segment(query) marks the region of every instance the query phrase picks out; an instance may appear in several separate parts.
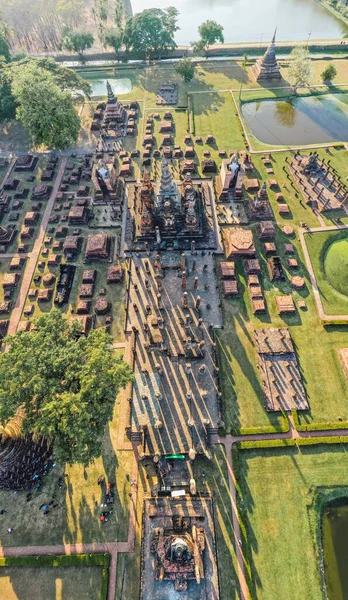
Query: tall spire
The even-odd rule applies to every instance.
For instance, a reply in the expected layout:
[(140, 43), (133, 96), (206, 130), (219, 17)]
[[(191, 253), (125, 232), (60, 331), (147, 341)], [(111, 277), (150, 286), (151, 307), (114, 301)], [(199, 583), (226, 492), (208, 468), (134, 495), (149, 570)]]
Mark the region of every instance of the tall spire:
[(108, 80), (107, 81), (106, 85), (107, 89), (107, 92), (108, 104), (115, 104), (117, 101), (110, 84)]
[(277, 27), (276, 28), (272, 40), (267, 49), (263, 57), (258, 60), (255, 64), (252, 70), (257, 81), (268, 80), (281, 80), (280, 68), (277, 62), (276, 56), (275, 39), (276, 39)]
[(162, 160), (162, 167), (160, 184), (159, 193), (161, 195), (165, 195), (175, 193), (177, 192), (175, 184), (170, 173), (168, 163), (164, 157)]
[(277, 30), (277, 26), (276, 26), (272, 40), (271, 44), (275, 44)]

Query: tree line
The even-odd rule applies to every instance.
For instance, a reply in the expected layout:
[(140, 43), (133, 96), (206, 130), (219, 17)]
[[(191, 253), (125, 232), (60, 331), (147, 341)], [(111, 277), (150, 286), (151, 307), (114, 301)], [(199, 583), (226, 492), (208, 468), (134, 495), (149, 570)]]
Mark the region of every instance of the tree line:
[[(2, 0), (0, 8), (0, 34), (8, 45), (12, 54), (20, 52), (33, 53), (56, 52), (60, 50), (74, 52), (82, 59), (85, 51), (93, 46), (103, 49), (112, 48), (117, 56), (121, 48), (129, 55), (141, 58), (158, 57), (177, 47), (175, 40), (179, 11), (174, 7), (163, 9), (149, 8), (131, 17), (125, 0), (33, 0), (32, 4), (25, 0)], [(199, 40), (192, 42), (194, 49), (197, 53), (204, 53), (209, 46), (217, 42), (224, 43), (223, 27), (214, 21), (208, 20), (199, 27)]]

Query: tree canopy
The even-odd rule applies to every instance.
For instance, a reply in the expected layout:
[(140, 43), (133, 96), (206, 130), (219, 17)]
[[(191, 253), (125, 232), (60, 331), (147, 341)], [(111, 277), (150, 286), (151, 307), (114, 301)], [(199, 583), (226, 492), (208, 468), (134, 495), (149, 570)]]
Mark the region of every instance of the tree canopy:
[(295, 89), (309, 85), (311, 83), (313, 76), (313, 69), (312, 62), (310, 58), (308, 49), (302, 46), (298, 46), (293, 49), (290, 56), (290, 62), (289, 73), (290, 79)]
[(5, 38), (0, 34), (0, 59), (5, 60), (3, 61), (8, 62), (10, 59), (10, 51), (9, 46)]
[(123, 32), (120, 28), (114, 27), (105, 30), (105, 46), (108, 46), (113, 48), (116, 55), (117, 55), (122, 45), (123, 41)]
[(322, 71), (321, 75), (321, 79), (325, 82), (328, 81), (328, 82), (333, 80), (337, 75), (337, 70), (335, 66), (333, 65), (329, 65)]
[(186, 57), (181, 60), (178, 63), (176, 67), (176, 71), (183, 79), (186, 83), (188, 83), (194, 78), (195, 74), (195, 64), (188, 58)]
[(85, 50), (91, 48), (94, 42), (94, 36), (89, 32), (81, 29), (75, 28), (65, 28), (62, 35), (61, 44), (61, 48), (67, 50), (71, 52), (75, 52), (82, 58)]
[(19, 407), (24, 407), (25, 411), (23, 430), (39, 437), (44, 436), (53, 442), (56, 459), (60, 462), (87, 464), (100, 455), (105, 428), (112, 418), (116, 394), (132, 380), (132, 372), (128, 364), (114, 354), (112, 347), (112, 339), (103, 328), (91, 331), (87, 338), (76, 336), (76, 322), (70, 326), (58, 310), (54, 310), (36, 320), (37, 331), (20, 332), (6, 339), (8, 351), (0, 355), (0, 422), (5, 425), (15, 414)]
[(35, 146), (45, 145), (52, 148), (60, 148), (75, 143), (78, 137), (80, 126), (80, 121), (75, 110), (72, 95), (74, 95), (75, 101), (91, 94), (91, 85), (73, 71), (57, 64), (53, 59), (47, 58), (36, 59), (28, 57), (13, 61), (0, 67), (0, 120), (17, 117), (28, 130)]
[(218, 24), (216, 21), (211, 20), (207, 20), (199, 26), (198, 30), (200, 37), (200, 39), (204, 42), (205, 46), (215, 45), (217, 42), (224, 43), (223, 26)]
[(135, 14), (132, 18), (128, 19), (125, 28), (123, 40), (126, 47), (127, 51), (131, 51), (135, 54), (143, 56), (160, 55), (171, 49), (176, 49), (176, 43), (173, 37), (178, 28), (176, 24), (178, 15), (177, 8), (171, 7), (165, 10), (157, 9), (146, 9), (141, 13)]

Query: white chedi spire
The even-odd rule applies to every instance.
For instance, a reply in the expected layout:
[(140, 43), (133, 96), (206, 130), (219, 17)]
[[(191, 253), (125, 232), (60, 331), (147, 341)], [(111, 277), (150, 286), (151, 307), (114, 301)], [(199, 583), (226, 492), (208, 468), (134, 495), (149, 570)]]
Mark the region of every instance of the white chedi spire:
[(169, 168), (167, 160), (163, 157), (161, 168), (161, 175), (159, 191), (159, 195), (163, 196), (168, 195), (177, 194), (177, 188), (175, 183), (172, 178)]

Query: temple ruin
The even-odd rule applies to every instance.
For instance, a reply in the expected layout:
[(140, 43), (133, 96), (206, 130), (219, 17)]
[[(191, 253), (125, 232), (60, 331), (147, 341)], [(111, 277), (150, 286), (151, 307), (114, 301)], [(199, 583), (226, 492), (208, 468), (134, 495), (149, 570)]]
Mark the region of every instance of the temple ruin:
[(281, 80), (282, 78), (276, 56), (275, 40), (276, 40), (276, 29), (275, 31), (272, 40), (267, 50), (262, 58), (258, 59), (252, 70), (257, 82), (268, 81)]

